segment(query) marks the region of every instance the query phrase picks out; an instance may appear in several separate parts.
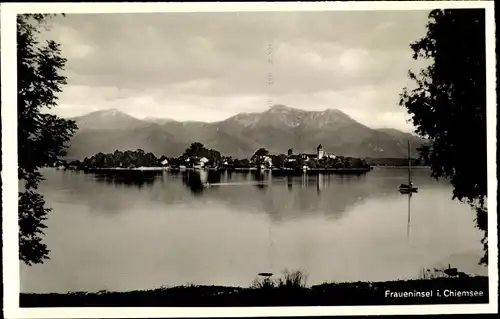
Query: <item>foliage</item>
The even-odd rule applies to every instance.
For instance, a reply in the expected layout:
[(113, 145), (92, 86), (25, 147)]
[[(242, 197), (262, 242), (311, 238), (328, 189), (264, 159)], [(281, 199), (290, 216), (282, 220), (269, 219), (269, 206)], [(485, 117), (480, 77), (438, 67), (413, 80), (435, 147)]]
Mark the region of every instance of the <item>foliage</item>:
[[(168, 158), (169, 163), (168, 164), (173, 167), (179, 167), (179, 166), (184, 164), (184, 160), (183, 162), (182, 159), (178, 158)], [(160, 161), (161, 163), (161, 158)], [(163, 156), (162, 157), (163, 159)]]
[[(35, 293), (21, 293), (19, 299), (20, 307), (99, 307), (115, 307), (123, 305), (130, 307), (232, 307), (307, 306), (313, 307), (324, 306), (355, 306), (406, 305), (410, 304), (419, 305), (442, 303), (450, 304), (465, 303), (471, 304), (488, 303), (489, 298), (488, 277), (482, 276), (463, 278), (445, 278), (398, 280), (383, 282), (335, 282), (325, 283), (308, 287), (295, 287), (291, 288), (263, 286), (260, 290), (258, 286), (245, 287), (203, 286), (190, 284), (181, 286), (167, 287), (163, 286), (153, 290), (139, 290), (123, 292), (115, 292), (103, 291), (91, 293), (81, 292), (39, 294)], [(451, 297), (443, 298), (434, 293), (432, 297), (409, 296), (405, 298), (387, 298), (384, 292), (410, 292), (445, 291), (477, 291), (484, 292), (481, 296), (473, 297)], [(257, 285), (262, 279), (256, 280)]]
[(266, 277), (267, 278), (255, 278), (252, 283), (250, 287), (252, 289), (271, 289), (275, 288), (276, 283), (272, 280), (271, 279)]
[(269, 151), (267, 149), (263, 148), (259, 148), (254, 154), (251, 159), (254, 160), (261, 158), (259, 157), (267, 156), (269, 155)]
[(22, 182), (24, 191), (19, 192), (18, 202), (19, 226), (19, 257), (27, 265), (41, 263), (48, 258), (49, 249), (42, 242), (43, 229), (47, 227), (43, 223), (50, 209), (45, 207), (45, 202), (43, 198), (36, 190), (43, 177), (39, 170), (42, 167), (60, 164), (66, 153), (67, 144), (77, 127), (74, 121), (66, 120), (44, 112), (57, 105), (57, 95), (66, 83), (66, 79), (61, 73), (64, 69), (67, 60), (62, 57), (59, 45), (51, 40), (44, 43), (38, 43), (39, 27), (45, 23), (50, 16), (41, 14), (29, 15), (17, 15), (17, 69), (18, 103), (17, 107), (18, 119), (18, 177)]
[(309, 167), (314, 169), (316, 168), (320, 168), (320, 164), (318, 160), (316, 159), (310, 159), (308, 162)]
[(235, 158), (233, 164), (235, 168), (249, 168), (251, 167), (250, 162), (248, 159), (239, 159)]
[(419, 153), (424, 165), (430, 165), (431, 162), (430, 161), (431, 147), (428, 145), (421, 145), (421, 146), (417, 148), (417, 150)]
[(307, 274), (300, 270), (292, 271), (285, 269), (281, 278), (274, 280), (269, 277), (258, 278), (254, 279), (250, 287), (252, 289), (275, 289), (273, 288), (290, 289), (305, 288), (307, 281)]
[[(76, 161), (69, 163), (69, 167), (82, 168), (124, 168), (147, 167), (155, 167), (161, 165), (161, 160), (159, 159), (152, 153), (145, 153), (143, 149), (139, 149), (135, 151), (129, 150), (124, 152), (117, 150), (113, 153), (105, 154), (101, 152), (89, 158), (87, 156), (80, 164)], [(162, 160), (165, 159), (163, 156)]]
[(290, 271), (286, 268), (283, 273), (283, 277), (278, 279), (278, 287), (291, 288), (302, 288), (306, 287), (307, 281), (307, 274), (299, 270), (294, 271)]
[(283, 154), (279, 154), (281, 155), (271, 155), (271, 159), (274, 167), (280, 168), (284, 167), (285, 162), (286, 158), (287, 157)]
[(304, 166), (305, 162), (302, 158), (303, 157), (299, 156), (296, 155), (292, 157), (293, 159), (293, 161), (286, 161), (284, 166), (287, 168), (296, 169), (300, 169)]
[(124, 152), (117, 150), (113, 153), (105, 154), (101, 152), (89, 158), (87, 157), (82, 161), (72, 161), (64, 166), (74, 169), (91, 168), (122, 168), (153, 167), (164, 166), (161, 164), (166, 158), (169, 166), (177, 168), (183, 165), (190, 168), (199, 158), (205, 157), (209, 160), (205, 166), (215, 167), (248, 169), (264, 163), (262, 159), (255, 159), (256, 156), (269, 156), (270, 161), (265, 163), (270, 167), (294, 169), (301, 169), (305, 164), (310, 168), (316, 168), (320, 169), (329, 168), (369, 168), (370, 166), (366, 161), (358, 158), (346, 158), (339, 156), (334, 159), (326, 157), (319, 160), (315, 158), (311, 158), (307, 160), (298, 155), (291, 155), (296, 161), (287, 161), (291, 157), (284, 154), (271, 154), (263, 148), (256, 152), (261, 155), (254, 155), (252, 160), (245, 158), (241, 159), (222, 156), (218, 150), (204, 148), (203, 144), (195, 142), (191, 144), (181, 156), (176, 158), (168, 158), (163, 155), (158, 159), (153, 153), (147, 153), (143, 150), (129, 151)]
[(477, 212), (476, 223), (478, 228), (484, 231), (485, 235), (483, 240), (485, 255), (480, 262), (487, 264), (487, 174), (486, 153), (487, 149), (486, 128), (486, 78), (485, 55), (485, 11), (481, 9), (455, 9), (451, 10), (435, 10), (430, 13), (426, 36), (411, 45), (414, 59), (431, 60), (431, 64), (421, 70), (419, 74), (409, 73), (410, 78), (415, 81), (417, 87), (411, 90), (404, 88), (400, 102), (412, 116), (412, 120), (418, 134), (431, 141), (430, 148), (420, 148), (421, 155), (427, 157), (432, 170), (432, 176), (436, 178), (449, 178), (454, 188), (452, 198), (469, 203)]
[(184, 158), (194, 158), (192, 157), (199, 158), (204, 157), (208, 159), (211, 163), (219, 163), (221, 160), (221, 155), (219, 151), (212, 149), (208, 149), (202, 144), (198, 142), (195, 142), (190, 145), (190, 147), (186, 149), (182, 156)]
[[(363, 162), (366, 162), (369, 167), (369, 165), (384, 166), (399, 166), (408, 167), (408, 159), (400, 158), (368, 158)], [(411, 166), (429, 165), (428, 156), (426, 163), (424, 147), (427, 147), (423, 145), (418, 149), (422, 150), (423, 154), (420, 154), (420, 158), (411, 158)]]

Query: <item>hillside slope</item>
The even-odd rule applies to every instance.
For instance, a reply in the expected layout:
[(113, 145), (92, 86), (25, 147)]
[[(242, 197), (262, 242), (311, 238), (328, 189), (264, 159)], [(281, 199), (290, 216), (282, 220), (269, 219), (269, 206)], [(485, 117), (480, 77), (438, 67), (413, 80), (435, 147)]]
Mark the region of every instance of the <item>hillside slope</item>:
[(131, 150), (140, 148), (147, 152), (152, 152), (156, 155), (179, 156), (193, 142), (201, 142), (207, 147), (219, 150), (222, 154), (237, 157), (250, 157), (258, 148), (263, 147), (274, 153), (286, 153), (289, 147), (296, 152), (315, 152), (317, 145), (321, 143), (326, 151), (339, 155), (347, 156), (380, 158), (385, 157), (403, 158), (407, 156), (407, 143), (409, 139), (412, 146), (412, 154), (417, 154), (416, 149), (424, 140), (410, 134), (393, 129), (372, 129), (358, 122), (339, 110), (330, 109), (323, 111), (308, 111), (277, 105), (261, 113), (241, 113), (222, 121), (209, 123), (197, 122), (179, 122), (171, 120), (147, 119), (141, 120), (116, 110), (97, 111), (74, 119), (79, 127), (71, 142), (68, 152), (68, 159), (82, 159), (100, 152), (112, 152), (116, 150)]

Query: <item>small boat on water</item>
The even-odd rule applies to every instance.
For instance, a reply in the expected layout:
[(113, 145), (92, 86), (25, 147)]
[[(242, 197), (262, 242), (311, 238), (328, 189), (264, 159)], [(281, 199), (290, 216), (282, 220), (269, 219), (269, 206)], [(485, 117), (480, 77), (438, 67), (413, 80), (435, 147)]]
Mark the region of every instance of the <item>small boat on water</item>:
[(410, 185), (405, 184), (401, 184), (399, 188), (399, 191), (402, 193), (413, 193), (418, 191), (418, 189), (417, 187), (413, 187), (411, 183)]
[(412, 181), (411, 174), (411, 155), (410, 146), (410, 142), (408, 139), (408, 184), (401, 184), (399, 187), (399, 191), (402, 193), (410, 193), (417, 192), (418, 190), (418, 188), (414, 186)]

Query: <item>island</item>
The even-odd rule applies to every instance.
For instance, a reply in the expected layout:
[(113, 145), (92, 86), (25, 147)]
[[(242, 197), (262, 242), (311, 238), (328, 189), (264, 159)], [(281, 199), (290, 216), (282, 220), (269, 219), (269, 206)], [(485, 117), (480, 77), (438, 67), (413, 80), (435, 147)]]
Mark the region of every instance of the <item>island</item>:
[(82, 161), (78, 160), (60, 163), (58, 167), (63, 169), (80, 170), (180, 170), (195, 169), (224, 170), (266, 170), (290, 172), (307, 172), (324, 171), (342, 173), (362, 173), (370, 171), (372, 168), (365, 159), (341, 156), (326, 152), (320, 143), (314, 153), (295, 153), (292, 149), (288, 149), (286, 154), (272, 154), (264, 148), (260, 148), (249, 158), (236, 158), (222, 155), (219, 151), (206, 148), (202, 143), (194, 142), (186, 149), (183, 154), (177, 157), (157, 156), (150, 152), (146, 152), (142, 149), (122, 151), (118, 150), (106, 154), (101, 152), (90, 157), (85, 157)]

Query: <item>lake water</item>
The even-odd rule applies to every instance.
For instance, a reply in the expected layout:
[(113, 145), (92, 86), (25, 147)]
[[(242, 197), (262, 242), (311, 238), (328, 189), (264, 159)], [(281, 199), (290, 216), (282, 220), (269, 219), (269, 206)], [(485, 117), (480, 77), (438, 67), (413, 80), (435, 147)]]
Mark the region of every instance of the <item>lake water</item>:
[[(362, 176), (320, 175), (300, 175), (292, 177), (250, 173), (180, 172), (176, 174), (161, 172), (154, 176), (150, 173), (130, 179), (47, 169), (43, 171), (46, 178), (39, 189), (53, 211), (49, 213), (44, 241), (51, 251), (50, 259), (43, 264), (30, 267), (21, 264), (21, 292), (51, 292), (148, 289), (192, 283), (213, 285), (249, 286), (259, 272), (272, 272), (278, 275), (286, 268), (291, 270), (300, 269), (308, 273), (308, 285), (334, 281), (376, 281), (418, 277), (421, 268), (452, 265), (470, 274), (487, 274), (487, 269), (476, 264), (482, 255), (481, 234), (474, 226), (474, 213), (467, 205), (451, 200), (452, 188), (447, 182), (438, 182), (430, 178), (428, 169), (415, 169), (413, 173), (419, 192), (409, 197), (398, 192), (398, 185), (407, 181), (407, 171), (403, 169), (376, 169)], [(218, 184), (208, 188), (201, 187), (204, 181)]]

